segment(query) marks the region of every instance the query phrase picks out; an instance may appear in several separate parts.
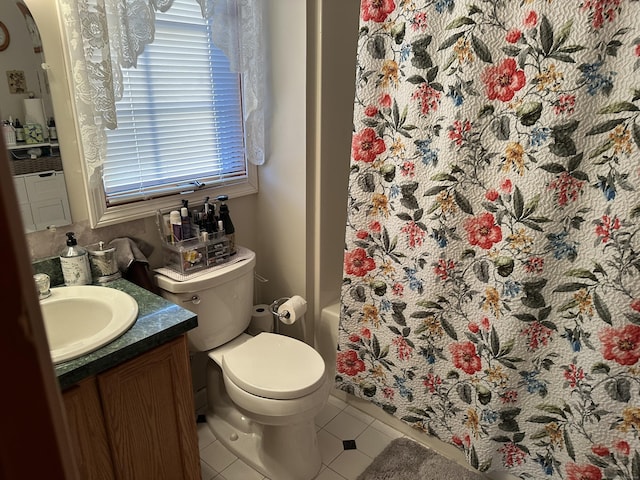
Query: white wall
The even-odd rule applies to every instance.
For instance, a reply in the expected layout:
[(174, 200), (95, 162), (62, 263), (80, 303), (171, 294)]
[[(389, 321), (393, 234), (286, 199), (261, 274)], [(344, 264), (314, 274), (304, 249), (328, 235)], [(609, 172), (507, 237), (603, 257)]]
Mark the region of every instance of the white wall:
[[(267, 158), (265, 164), (259, 168), (259, 191), (254, 211), (256, 230), (253, 246), (257, 254), (257, 271), (270, 281), (260, 289), (261, 301), (266, 303), (283, 296), (301, 295), (308, 298), (311, 292), (306, 282), (308, 248), (306, 231), (307, 213), (306, 103), (307, 25), (307, 3), (299, 0), (272, 0), (267, 3), (268, 62), (271, 68), (268, 81), (269, 101), (269, 112), (267, 124)], [(294, 327), (292, 333), (299, 337), (300, 330)]]
[(49, 116), (53, 115), (47, 85), (46, 75), (41, 66), (43, 59), (42, 54), (34, 52), (33, 44), (23, 15), (16, 5), (14, 0), (3, 0), (0, 4), (0, 19), (5, 25), (9, 31), (10, 41), (8, 48), (0, 53), (0, 111), (2, 115), (2, 120), (6, 120), (10, 116), (14, 119), (19, 118), (24, 124), (24, 114), (22, 100), (29, 97), (27, 93), (10, 93), (6, 72), (10, 70), (22, 70), (25, 75), (27, 92), (33, 92), (36, 98), (42, 98), (45, 105), (45, 115)]

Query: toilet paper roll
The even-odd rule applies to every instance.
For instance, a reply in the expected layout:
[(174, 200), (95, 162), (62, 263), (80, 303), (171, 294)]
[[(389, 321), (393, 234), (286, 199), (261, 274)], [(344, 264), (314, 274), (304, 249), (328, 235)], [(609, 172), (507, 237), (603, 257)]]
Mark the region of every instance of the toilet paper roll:
[(42, 100), (39, 98), (29, 98), (23, 99), (24, 115), (24, 123), (32, 123), (41, 124), (43, 131), (43, 136), (48, 139), (48, 132), (46, 120), (45, 118)]
[(247, 332), (252, 335), (256, 335), (262, 332), (273, 332), (273, 317), (269, 309), (269, 305), (265, 304), (258, 304), (253, 306), (250, 324)]
[(293, 296), (278, 308), (278, 313), (281, 314), (280, 319), (284, 324), (290, 325), (294, 323), (306, 313), (307, 309), (307, 302), (302, 296)]

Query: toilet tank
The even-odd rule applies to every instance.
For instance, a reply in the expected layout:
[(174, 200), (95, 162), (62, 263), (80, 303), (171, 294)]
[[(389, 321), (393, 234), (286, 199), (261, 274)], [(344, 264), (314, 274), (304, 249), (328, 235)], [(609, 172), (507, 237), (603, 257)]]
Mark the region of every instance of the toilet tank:
[(189, 347), (195, 351), (208, 351), (229, 341), (241, 334), (248, 326), (252, 316), (255, 261), (255, 253), (245, 248), (239, 247), (237, 254), (232, 257), (229, 264), (198, 273), (183, 281), (178, 281), (161, 274), (156, 275), (156, 281), (163, 297), (197, 314), (198, 326), (188, 332)]

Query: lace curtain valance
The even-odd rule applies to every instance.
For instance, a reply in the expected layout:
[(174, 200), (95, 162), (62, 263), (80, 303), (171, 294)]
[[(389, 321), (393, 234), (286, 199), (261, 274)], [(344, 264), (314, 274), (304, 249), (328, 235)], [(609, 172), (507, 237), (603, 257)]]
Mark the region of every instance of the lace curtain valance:
[[(89, 179), (92, 185), (98, 184), (106, 154), (106, 128), (113, 129), (117, 127), (115, 103), (122, 97), (122, 69), (136, 67), (138, 57), (154, 39), (156, 12), (164, 12), (172, 6), (174, 0), (60, 0), (60, 6), (70, 57), (75, 106)], [(264, 163), (264, 117), (263, 113), (264, 57), (262, 35), (262, 3), (258, 0), (193, 0), (199, 3), (203, 17), (212, 20), (213, 41), (229, 58), (232, 69), (243, 74), (243, 99), (248, 161), (257, 165)]]

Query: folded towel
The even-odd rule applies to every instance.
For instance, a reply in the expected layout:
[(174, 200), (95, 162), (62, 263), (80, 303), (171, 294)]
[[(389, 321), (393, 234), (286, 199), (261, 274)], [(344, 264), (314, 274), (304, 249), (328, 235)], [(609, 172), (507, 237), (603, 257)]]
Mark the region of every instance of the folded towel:
[(116, 247), (116, 260), (120, 271), (126, 272), (134, 261), (140, 262), (148, 264), (149, 263), (146, 255), (142, 251), (136, 241), (128, 237), (124, 237), (120, 238), (115, 238), (109, 242), (110, 245)]
[[(154, 293), (159, 294), (158, 288), (153, 280), (149, 267), (149, 262), (146, 256), (151, 254), (153, 247), (144, 241), (131, 239), (127, 236), (122, 238), (116, 238), (110, 241), (109, 244), (116, 247), (116, 259), (119, 269), (122, 273), (124, 278), (149, 291)], [(143, 250), (147, 252), (146, 255)]]

